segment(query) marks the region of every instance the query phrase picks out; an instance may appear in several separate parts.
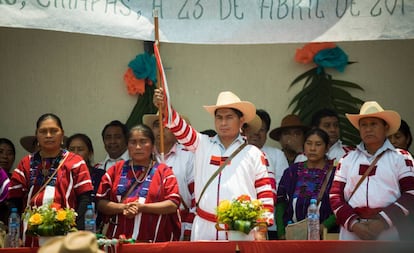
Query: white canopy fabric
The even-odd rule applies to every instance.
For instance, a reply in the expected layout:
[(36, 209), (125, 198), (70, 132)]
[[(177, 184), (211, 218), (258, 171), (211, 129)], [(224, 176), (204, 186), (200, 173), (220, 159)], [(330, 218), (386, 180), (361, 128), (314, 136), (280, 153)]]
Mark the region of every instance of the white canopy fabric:
[(158, 10), (160, 39), (163, 42), (201, 44), (260, 44), (302, 42), (410, 39), (414, 39), (414, 0), (402, 0), (25, 0), (0, 0), (0, 26), (9, 27), (42, 29), (109, 36), (143, 40), (154, 40), (153, 10)]

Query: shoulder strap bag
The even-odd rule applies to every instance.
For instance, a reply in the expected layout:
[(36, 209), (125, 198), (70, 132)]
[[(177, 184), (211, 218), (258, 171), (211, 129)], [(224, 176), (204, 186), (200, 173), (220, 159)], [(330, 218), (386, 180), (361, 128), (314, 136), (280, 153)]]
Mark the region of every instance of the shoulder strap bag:
[(357, 183), (348, 200), (349, 201), (352, 197), (356, 191), (362, 183), (372, 170), (375, 166), (377, 162), (381, 157), (385, 151), (384, 151), (378, 155), (371, 164), (365, 172), (364, 174)]
[(57, 173), (58, 171), (64, 163), (69, 155), (69, 153), (68, 151), (65, 155), (65, 157), (60, 161), (59, 165), (53, 173), (39, 189), (30, 199), (29, 198), (26, 207), (27, 208), (29, 207), (31, 202), (40, 194), (40, 192), (44, 190), (44, 189), (50, 182)]
[(236, 149), (224, 162), (214, 173), (209, 179), (205, 185), (200, 195), (199, 199), (196, 204), (196, 207), (198, 207), (199, 203), (207, 188), (211, 183), (224, 168), (247, 144), (247, 142), (245, 142)]
[(333, 162), (332, 162), (329, 167), (323, 183), (321, 187), (320, 191), (317, 198), (317, 205), (319, 204), (322, 199), (323, 196), (325, 191), (330, 178), (332, 173), (333, 167)]

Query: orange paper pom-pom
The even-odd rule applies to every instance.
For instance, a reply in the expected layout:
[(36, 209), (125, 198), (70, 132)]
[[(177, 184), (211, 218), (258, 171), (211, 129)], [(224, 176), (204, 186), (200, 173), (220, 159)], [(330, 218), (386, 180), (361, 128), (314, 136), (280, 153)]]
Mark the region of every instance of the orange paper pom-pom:
[(296, 62), (307, 64), (313, 62), (313, 59), (316, 54), (320, 51), (326, 49), (335, 48), (336, 44), (332, 42), (324, 42), (320, 43), (309, 43), (304, 46), (303, 47), (296, 50), (295, 59)]
[(145, 93), (145, 79), (137, 79), (134, 74), (131, 68), (128, 68), (124, 75), (124, 80), (129, 94), (131, 95), (135, 95), (139, 94), (141, 95)]

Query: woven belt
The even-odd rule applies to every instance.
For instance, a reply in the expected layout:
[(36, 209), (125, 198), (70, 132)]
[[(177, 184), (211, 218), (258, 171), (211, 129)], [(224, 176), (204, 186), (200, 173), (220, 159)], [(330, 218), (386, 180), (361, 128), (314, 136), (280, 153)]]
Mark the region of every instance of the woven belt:
[(358, 207), (354, 208), (354, 209), (356, 213), (357, 213), (360, 218), (368, 219), (372, 218), (380, 212), (382, 211), (382, 208), (377, 208), (361, 207)]
[(208, 221), (216, 223), (217, 221), (217, 216), (201, 209), (202, 208), (197, 207), (196, 211), (197, 215), (203, 219), (207, 220)]

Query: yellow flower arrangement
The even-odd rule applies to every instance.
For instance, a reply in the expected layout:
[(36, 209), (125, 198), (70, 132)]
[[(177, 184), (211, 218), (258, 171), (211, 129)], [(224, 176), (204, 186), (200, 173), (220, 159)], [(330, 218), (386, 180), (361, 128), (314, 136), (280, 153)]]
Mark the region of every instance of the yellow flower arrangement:
[(247, 195), (242, 195), (232, 201), (226, 200), (221, 201), (216, 209), (217, 217), (217, 229), (221, 229), (220, 228), (219, 224), (225, 224), (227, 230), (237, 230), (248, 234), (257, 224), (262, 223), (268, 223), (268, 219), (269, 218), (265, 217), (266, 212), (261, 201), (256, 199), (252, 199)]
[(46, 204), (39, 207), (35, 207), (26, 210), (24, 216), (28, 223), (26, 234), (36, 236), (47, 236), (64, 235), (69, 232), (76, 231), (76, 219), (77, 213), (73, 209), (69, 208), (61, 208), (59, 204), (54, 203), (52, 204)]

